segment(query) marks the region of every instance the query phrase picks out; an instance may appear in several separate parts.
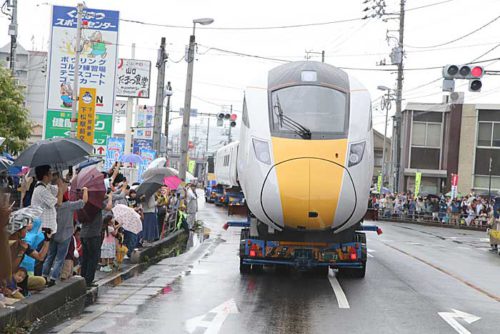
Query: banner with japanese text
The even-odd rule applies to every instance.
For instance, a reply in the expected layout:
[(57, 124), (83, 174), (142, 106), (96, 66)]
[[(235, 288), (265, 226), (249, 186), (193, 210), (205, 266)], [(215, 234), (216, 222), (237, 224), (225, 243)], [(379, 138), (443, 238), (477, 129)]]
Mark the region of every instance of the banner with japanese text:
[(154, 106), (139, 105), (137, 106), (136, 123), (136, 128), (134, 132), (134, 138), (139, 139), (146, 139), (153, 140), (154, 112)]
[(117, 69), (117, 79), (116, 96), (139, 98), (149, 98), (150, 88), (151, 62), (146, 60), (124, 59), (119, 59)]
[(104, 170), (109, 170), (114, 163), (119, 160), (121, 156), (124, 152), (125, 144), (125, 139), (123, 138), (119, 138), (109, 137), (107, 140), (106, 155), (104, 165)]
[[(79, 69), (79, 85), (96, 89), (96, 112), (112, 114), (114, 106), (118, 38), (119, 12), (115, 11), (92, 9), (86, 8), (83, 15), (84, 26), (80, 46), (81, 51)], [(73, 83), (75, 67), (77, 19), (77, 11), (76, 7), (53, 6), (52, 19), (52, 26), (48, 77), (47, 110), (72, 110)]]
[(78, 113), (77, 134), (77, 138), (88, 143), (88, 144), (93, 145), (94, 141), (95, 121), (96, 90), (95, 88), (83, 88), (79, 89)]
[(156, 158), (156, 151), (149, 149), (141, 149), (140, 152), (140, 156), (141, 156), (143, 160), (141, 164), (139, 166), (138, 177), (138, 181), (141, 182), (143, 181), (142, 176), (142, 175), (147, 168), (150, 163)]
[(421, 172), (416, 172), (415, 175), (415, 191), (414, 196), (416, 197), (418, 196), (420, 192), (421, 180), (422, 175)]

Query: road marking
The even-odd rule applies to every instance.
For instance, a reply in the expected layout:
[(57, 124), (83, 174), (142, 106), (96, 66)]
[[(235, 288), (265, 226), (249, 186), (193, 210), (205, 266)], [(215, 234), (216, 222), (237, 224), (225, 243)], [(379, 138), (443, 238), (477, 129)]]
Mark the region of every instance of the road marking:
[(376, 252), (376, 250), (368, 248), (367, 251), (369, 253)]
[(480, 242), (488, 242), (489, 243), (490, 242), (490, 238), (480, 238)]
[(337, 279), (333, 273), (333, 272), (330, 268), (328, 275), (329, 282), (332, 287), (338, 303), (339, 308), (350, 308), (349, 303), (344, 292)]
[(462, 334), (471, 334), (471, 332), (469, 331), (458, 322), (457, 319), (462, 319), (469, 324), (470, 324), (482, 318), (477, 316), (464, 312), (454, 309), (451, 310), (454, 312), (439, 312), (438, 315), (444, 319), (457, 333)]
[(423, 259), (409, 253), (394, 246), (384, 243), (383, 244), (397, 251), (423, 263), (449, 276), (455, 279), (472, 288), (486, 296), (500, 303), (500, 297), (483, 289), (468, 281), (460, 277), (453, 273), (446, 270)]
[[(206, 334), (215, 334), (219, 332), (224, 322), (229, 315), (230, 314), (235, 314), (239, 313), (237, 306), (233, 298), (227, 301), (212, 309), (208, 312), (204, 314), (187, 320), (185, 326), (186, 330), (190, 333), (194, 333), (197, 328), (204, 328), (204, 331), (200, 332)], [(210, 321), (204, 320), (204, 318), (209, 317), (214, 314), (216, 316), (212, 316)]]
[(374, 256), (368, 253), (367, 256), (371, 258), (375, 257)]

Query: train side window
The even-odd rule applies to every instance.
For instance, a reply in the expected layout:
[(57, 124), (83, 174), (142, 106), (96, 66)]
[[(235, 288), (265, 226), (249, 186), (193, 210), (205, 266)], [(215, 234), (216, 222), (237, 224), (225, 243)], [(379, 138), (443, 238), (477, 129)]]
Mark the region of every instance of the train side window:
[(242, 117), (242, 121), (244, 125), (248, 128), (250, 128), (250, 126), (248, 116), (248, 112), (247, 108), (246, 99), (244, 98), (243, 104)]

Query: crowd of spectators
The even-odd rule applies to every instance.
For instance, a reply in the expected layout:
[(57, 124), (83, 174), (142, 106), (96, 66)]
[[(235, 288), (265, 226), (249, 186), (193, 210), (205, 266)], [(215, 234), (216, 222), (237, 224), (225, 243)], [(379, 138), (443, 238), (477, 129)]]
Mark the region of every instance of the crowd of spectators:
[[(78, 218), (77, 211), (83, 209), (89, 199), (89, 191), (84, 186), (79, 200), (71, 200), (69, 195), (71, 180), (74, 176), (71, 169), (63, 176), (49, 166), (37, 166), (33, 174), (26, 174), (20, 181), (19, 190), (20, 210), (14, 210), (14, 202), (10, 196), (13, 186), (6, 182), (0, 191), (0, 307), (5, 306), (6, 301), (13, 302), (19, 300), (77, 274), (84, 278), (88, 287), (96, 286), (95, 277), (96, 271), (110, 272), (119, 269), (124, 259), (131, 257), (134, 250), (146, 247), (177, 229), (192, 230), (196, 219), (197, 203), (196, 186), (190, 185), (173, 190), (163, 186), (152, 196), (138, 198), (136, 190), (139, 184), (130, 185), (120, 172), (120, 164), (115, 163), (110, 171), (104, 172), (107, 192), (102, 206), (91, 220), (87, 221)], [(125, 221), (118, 221), (113, 215), (113, 208), (119, 205), (124, 205), (134, 210), (142, 221), (142, 232), (133, 233), (123, 228)]]

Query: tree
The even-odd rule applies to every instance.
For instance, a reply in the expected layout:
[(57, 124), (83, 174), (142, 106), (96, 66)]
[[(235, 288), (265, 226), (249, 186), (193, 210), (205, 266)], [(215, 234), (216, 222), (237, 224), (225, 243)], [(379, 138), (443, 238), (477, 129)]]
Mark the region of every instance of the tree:
[(30, 136), (31, 132), (31, 123), (29, 119), (29, 112), (24, 106), (24, 97), (20, 88), (15, 82), (8, 71), (2, 66), (0, 66), (0, 137), (5, 137), (6, 139), (0, 150), (6, 151), (15, 154), (23, 150), (27, 144), (27, 140)]

